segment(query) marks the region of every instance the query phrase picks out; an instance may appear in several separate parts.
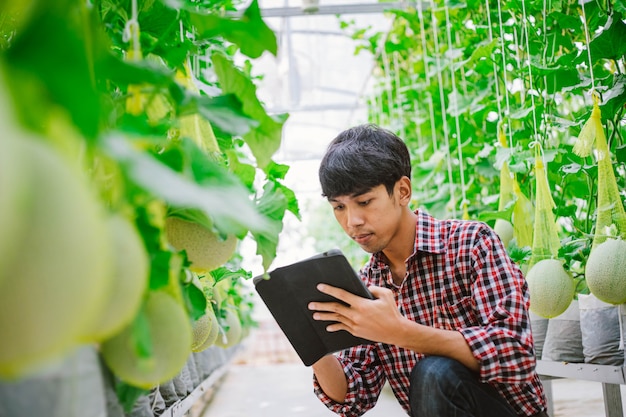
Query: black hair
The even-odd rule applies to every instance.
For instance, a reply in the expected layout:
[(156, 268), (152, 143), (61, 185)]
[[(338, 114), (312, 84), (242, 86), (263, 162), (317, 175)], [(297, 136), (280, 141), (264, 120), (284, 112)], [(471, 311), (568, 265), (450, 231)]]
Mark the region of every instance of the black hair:
[(384, 185), (390, 196), (397, 181), (404, 176), (411, 178), (411, 163), (408, 149), (402, 139), (390, 131), (373, 124), (363, 124), (348, 129), (340, 133), (329, 145), (320, 165), (319, 176), (323, 197), (330, 198), (343, 195), (358, 195), (366, 192), (380, 185)]

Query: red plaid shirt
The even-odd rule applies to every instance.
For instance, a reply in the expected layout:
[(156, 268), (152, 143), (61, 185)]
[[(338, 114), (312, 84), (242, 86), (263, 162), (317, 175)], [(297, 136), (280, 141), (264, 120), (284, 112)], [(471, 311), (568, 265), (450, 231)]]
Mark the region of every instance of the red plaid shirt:
[[(392, 289), (400, 312), (408, 318), (422, 324), (438, 328), (460, 331), (480, 364), (479, 381), (490, 383), (507, 400), (520, 416), (530, 416), (546, 409), (543, 387), (535, 370), (536, 363), (528, 313), (529, 298), (526, 282), (521, 272), (510, 259), (497, 236), (485, 223), (453, 220), (439, 221), (424, 213), (418, 211), (414, 252), (406, 261), (407, 277), (400, 287), (394, 285), (391, 272), (381, 253), (375, 253), (359, 274), (366, 284)], [(348, 392), (343, 404), (335, 402), (325, 395), (314, 377), (315, 393), (328, 408), (340, 415), (347, 417), (360, 416), (375, 405), (384, 384), (387, 380), (402, 407), (410, 414), (408, 395), (411, 370), (424, 355), (388, 344), (376, 343), (347, 349), (337, 354), (348, 380)]]

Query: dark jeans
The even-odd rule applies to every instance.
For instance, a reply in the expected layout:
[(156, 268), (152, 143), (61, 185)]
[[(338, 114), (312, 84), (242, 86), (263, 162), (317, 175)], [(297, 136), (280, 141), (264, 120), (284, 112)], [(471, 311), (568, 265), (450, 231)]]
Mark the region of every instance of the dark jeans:
[(409, 397), (412, 417), (517, 417), (515, 411), (494, 388), (487, 384), (479, 382), (475, 375), (467, 368), (460, 363), (450, 358), (434, 356), (429, 356), (420, 360), (412, 371)]

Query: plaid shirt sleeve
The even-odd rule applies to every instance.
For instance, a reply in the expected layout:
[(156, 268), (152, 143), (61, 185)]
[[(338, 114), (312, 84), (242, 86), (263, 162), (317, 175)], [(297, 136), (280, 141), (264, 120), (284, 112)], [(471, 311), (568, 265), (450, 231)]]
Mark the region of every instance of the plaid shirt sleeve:
[(480, 379), (484, 382), (488, 381), (513, 384), (529, 381), (533, 376), (535, 361), (533, 342), (527, 312), (529, 301), (526, 281), (518, 267), (510, 260), (502, 243), (486, 225), (476, 234), (476, 242), (471, 251), (471, 259), (476, 276), (472, 287), (474, 307), (480, 325), (457, 329), (465, 338), (473, 353), (480, 363)]
[(343, 403), (336, 402), (327, 396), (321, 388), (315, 376), (313, 377), (314, 387), (314, 392), (324, 405), (336, 414), (346, 417), (359, 417), (375, 405), (385, 382), (384, 374), (375, 354), (373, 345), (361, 345), (340, 352), (337, 357), (342, 365), (348, 384), (348, 391)]

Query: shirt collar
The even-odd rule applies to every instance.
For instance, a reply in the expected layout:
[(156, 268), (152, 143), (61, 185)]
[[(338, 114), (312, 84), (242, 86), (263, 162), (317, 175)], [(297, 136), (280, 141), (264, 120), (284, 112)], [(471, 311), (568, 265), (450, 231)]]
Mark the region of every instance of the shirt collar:
[(445, 231), (445, 224), (426, 213), (420, 210), (416, 210), (417, 217), (416, 228), (416, 235), (414, 251), (414, 255), (419, 252), (438, 253), (442, 253), (446, 252), (446, 242), (444, 241)]
[[(437, 254), (446, 252), (446, 246), (443, 238), (444, 224), (428, 214), (420, 210), (414, 210), (417, 216), (416, 227), (416, 236), (414, 246), (414, 251), (410, 258), (417, 256), (420, 252), (424, 252)], [(372, 266), (384, 267), (387, 263), (382, 252), (377, 252), (372, 255)]]

